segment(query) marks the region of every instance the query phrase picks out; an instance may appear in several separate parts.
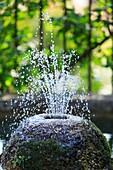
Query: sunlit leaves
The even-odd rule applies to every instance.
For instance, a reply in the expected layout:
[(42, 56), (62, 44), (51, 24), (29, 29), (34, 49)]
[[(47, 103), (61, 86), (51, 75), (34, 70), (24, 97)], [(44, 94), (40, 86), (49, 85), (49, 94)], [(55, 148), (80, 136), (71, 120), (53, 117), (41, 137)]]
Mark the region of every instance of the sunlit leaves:
[[(107, 67), (113, 68), (111, 58), (112, 51), (110, 44), (112, 43), (107, 42), (108, 46), (105, 48), (99, 45), (98, 45), (101, 41), (105, 39), (106, 36), (111, 36), (112, 34), (113, 23), (112, 18), (112, 7), (111, 0), (106, 1), (100, 0), (95, 3), (92, 9), (92, 27), (90, 28), (88, 21), (88, 9), (85, 9), (84, 14), (75, 13), (75, 10), (71, 8), (66, 10), (67, 12), (66, 16), (62, 16), (63, 12), (63, 7), (62, 3), (65, 1), (56, 0), (46, 1), (48, 0), (43, 0), (44, 7), (44, 11), (48, 6), (50, 2), (54, 4), (56, 3), (60, 3), (60, 9), (57, 9), (61, 12), (58, 16), (57, 10), (54, 7), (53, 13), (58, 17), (52, 18), (54, 26), (53, 27), (55, 47), (58, 51), (62, 50), (64, 27), (65, 22), (65, 30), (67, 45), (67, 50), (72, 49), (76, 49), (79, 56), (85, 55), (86, 60), (81, 62), (83, 70), (82, 75), (84, 72), (84, 76), (85, 82), (87, 75), (85, 63), (87, 64), (88, 50), (88, 34), (91, 28), (92, 32), (91, 44), (93, 48), (93, 56), (92, 63), (95, 65), (102, 65), (102, 58), (106, 58)], [(34, 38), (33, 35), (39, 23), (38, 21), (34, 20), (34, 16), (38, 15), (40, 9), (39, 0), (17, 0), (17, 33), (16, 40), (18, 41), (18, 45), (15, 49), (14, 27), (15, 21), (15, 11), (14, 4), (15, 0), (1, 0), (0, 3), (0, 91), (4, 91), (8, 90), (7, 86), (8, 88), (13, 82), (13, 87), (15, 81), (11, 74), (12, 69), (18, 70), (18, 66), (21, 61), (23, 57), (25, 52), (31, 47), (35, 39), (38, 40), (38, 32), (36, 37)], [(44, 47), (49, 49), (51, 40), (50, 41), (50, 36), (48, 32), (50, 29), (46, 23), (44, 26)], [(47, 30), (48, 35), (45, 34)]]

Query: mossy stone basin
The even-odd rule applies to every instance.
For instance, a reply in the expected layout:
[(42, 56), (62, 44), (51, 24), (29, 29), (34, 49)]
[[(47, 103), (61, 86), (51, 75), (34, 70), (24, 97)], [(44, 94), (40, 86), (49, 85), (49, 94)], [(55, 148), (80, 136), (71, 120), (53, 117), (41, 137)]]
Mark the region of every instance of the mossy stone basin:
[(39, 114), (41, 115), (36, 115), (29, 118), (22, 122), (17, 129), (12, 135), (8, 143), (2, 156), (2, 166), (4, 170), (63, 170), (86, 170), (90, 169), (101, 170), (105, 168), (109, 163), (111, 155), (110, 148), (105, 138), (100, 130), (90, 121), (84, 119), (80, 117), (66, 114), (60, 115), (55, 115)]

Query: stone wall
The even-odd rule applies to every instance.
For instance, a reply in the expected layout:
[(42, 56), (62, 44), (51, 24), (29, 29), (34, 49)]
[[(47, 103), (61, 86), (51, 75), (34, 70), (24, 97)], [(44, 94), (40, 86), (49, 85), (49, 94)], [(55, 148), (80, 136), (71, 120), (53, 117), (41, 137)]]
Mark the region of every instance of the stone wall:
[[(91, 111), (91, 116), (95, 115), (93, 114), (100, 116), (108, 116), (113, 117), (113, 96), (111, 95), (107, 96), (101, 95), (90, 95), (86, 97), (88, 98), (87, 99), (90, 111)], [(0, 98), (0, 117), (5, 114), (10, 115), (12, 112), (11, 100), (12, 98), (13, 108), (20, 107), (18, 106), (20, 101), (19, 102), (18, 98), (16, 104), (14, 101), (16, 98), (16, 96), (9, 95), (5, 95), (1, 97)], [(72, 106), (75, 102), (76, 100), (76, 96), (73, 101)], [(36, 99), (36, 103), (40, 102), (40, 100)], [(32, 105), (28, 106), (31, 107), (32, 107)]]

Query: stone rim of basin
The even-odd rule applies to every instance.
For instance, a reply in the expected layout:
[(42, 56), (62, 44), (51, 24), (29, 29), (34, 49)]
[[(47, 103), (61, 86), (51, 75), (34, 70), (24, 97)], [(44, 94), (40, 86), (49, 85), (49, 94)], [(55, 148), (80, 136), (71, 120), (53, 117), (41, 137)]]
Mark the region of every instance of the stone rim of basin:
[(34, 124), (32, 123), (53, 123), (51, 122), (56, 123), (62, 123), (64, 124), (68, 122), (68, 123), (72, 123), (71, 124), (76, 122), (77, 124), (77, 122), (86, 121), (84, 122), (89, 121), (79, 116), (77, 116), (66, 114), (60, 114), (62, 115), (58, 114), (53, 114), (55, 115), (51, 114), (38, 114), (40, 115), (35, 115), (26, 119), (26, 120), (22, 122), (25, 123), (23, 122), (27, 123), (26, 122)]

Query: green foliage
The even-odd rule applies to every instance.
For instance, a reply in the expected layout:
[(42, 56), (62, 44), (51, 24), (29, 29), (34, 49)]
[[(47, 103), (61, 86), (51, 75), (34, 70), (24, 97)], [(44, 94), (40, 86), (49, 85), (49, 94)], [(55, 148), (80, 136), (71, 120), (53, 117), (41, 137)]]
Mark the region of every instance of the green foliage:
[[(106, 2), (103, 2), (100, 0), (94, 5), (93, 6), (91, 14), (91, 25), (89, 25), (89, 16), (88, 9), (85, 9), (84, 13), (83, 14), (77, 13), (72, 9), (67, 9), (66, 12), (67, 10), (66, 16), (64, 16), (57, 18), (53, 19), (53, 20), (56, 27), (60, 21), (60, 25), (59, 34), (64, 34), (64, 21), (66, 27), (65, 31), (66, 31), (65, 35), (67, 40), (67, 51), (70, 47), (70, 49), (77, 49), (77, 52), (80, 57), (80, 62), (82, 63), (86, 62), (87, 64), (88, 60), (87, 59), (91, 51), (92, 58), (91, 61), (92, 65), (98, 65), (103, 66), (102, 62), (97, 63), (98, 57), (99, 55), (100, 62), (105, 55), (102, 55), (107, 52), (107, 62), (109, 59), (109, 63), (106, 65), (109, 66), (112, 70), (113, 64), (112, 57), (111, 57), (113, 52), (111, 48), (112, 44), (113, 43), (108, 42), (108, 47), (104, 48), (101, 46), (106, 42), (107, 45), (107, 40), (111, 37), (112, 39), (112, 28), (113, 22), (111, 18), (112, 18), (112, 5), (110, 0)], [(95, 76), (92, 76), (92, 91), (94, 92), (98, 92), (102, 85), (101, 82), (95, 79), (94, 80)], [(89, 31), (91, 29), (91, 47), (90, 50), (88, 44), (89, 38)], [(87, 81), (88, 74), (88, 68), (85, 67), (85, 64), (84, 67), (84, 71), (87, 76), (84, 80)], [(95, 74), (92, 68), (92, 75)], [(74, 61), (72, 64), (73, 68), (74, 66)], [(84, 74), (82, 74), (82, 77), (84, 77)], [(110, 49), (108, 54), (108, 49)], [(99, 52), (96, 50), (99, 49)], [(95, 53), (95, 55), (92, 54)]]
[[(15, 26), (15, 22), (17, 22), (14, 18), (15, 14), (14, 9), (14, 3), (11, 2), (13, 1), (9, 1), (5, 0), (7, 1), (3, 1), (3, 5), (1, 9), (0, 10), (1, 15), (0, 16), (1, 26), (0, 35), (1, 33), (0, 46), (0, 56), (1, 54), (0, 61), (0, 81), (0, 90), (1, 92), (8, 91), (10, 92), (11, 88), (11, 85), (13, 88), (14, 84), (14, 79), (11, 75), (11, 71), (16, 69), (18, 65), (17, 59), (21, 53), (17, 48), (17, 43), (18, 45), (23, 41), (22, 37), (24, 34), (24, 36), (26, 35), (22, 32), (21, 34), (21, 30), (17, 37), (14, 36), (17, 28)], [(20, 12), (21, 12), (18, 8), (18, 16)], [(18, 0), (17, 5), (19, 4), (19, 1)]]
[[(12, 75), (12, 71), (17, 73), (19, 64), (20, 63), (24, 53), (30, 48), (28, 42), (34, 40), (32, 26), (35, 26), (34, 31), (39, 23), (35, 24), (36, 22), (36, 16), (39, 15), (40, 7), (40, 1), (34, 0), (30, 1), (22, 0), (15, 1), (11, 0), (5, 0), (0, 2), (0, 92), (14, 92), (17, 88), (15, 85), (15, 82), (18, 78)], [(55, 48), (59, 51), (63, 49), (63, 40), (62, 40), (64, 33), (64, 29), (65, 31), (66, 41), (67, 47), (67, 51), (71, 49), (76, 49), (79, 56), (81, 56), (79, 60), (87, 75), (87, 68), (81, 63), (87, 63), (87, 59), (89, 54), (88, 39), (90, 26), (89, 23), (89, 18), (88, 9), (86, 8), (83, 13), (78, 13), (72, 8), (66, 8), (66, 15), (59, 16), (61, 17), (56, 17), (52, 18), (54, 25), (53, 31), (55, 35), (55, 43), (56, 47)], [(96, 54), (92, 58), (92, 65), (102, 65), (101, 62), (97, 63), (98, 52), (96, 51), (97, 47), (100, 49), (99, 54), (99, 58), (107, 57), (107, 62), (106, 66), (111, 68), (113, 70), (112, 52), (111, 47), (109, 42), (109, 46), (104, 49), (101, 45), (109, 39), (112, 35), (112, 31), (111, 29), (113, 24), (112, 17), (112, 4), (110, 0), (106, 2), (99, 0), (92, 10), (92, 16), (91, 29), (92, 33), (91, 40), (91, 52)], [(47, 0), (43, 0), (43, 12), (47, 7), (49, 10), (49, 3), (59, 3), (64, 4), (64, 1), (58, 1), (60, 0), (48, 2)], [(51, 42), (49, 33), (47, 37), (45, 32), (44, 35), (44, 47), (49, 48)], [(44, 24), (44, 30), (48, 32), (50, 28)], [(94, 91), (98, 91), (100, 86), (93, 86), (98, 87), (92, 90)], [(73, 61), (71, 67), (74, 68), (75, 64)], [(26, 88), (26, 79), (23, 83)], [(18, 89), (24, 88), (20, 85)], [(64, 9), (63, 4), (62, 7), (63, 11)], [(65, 30), (64, 28), (65, 24)]]

